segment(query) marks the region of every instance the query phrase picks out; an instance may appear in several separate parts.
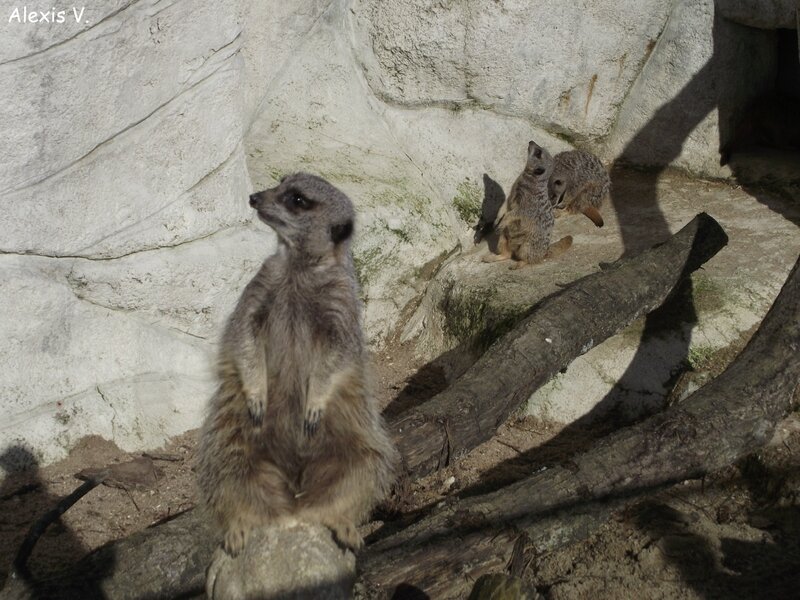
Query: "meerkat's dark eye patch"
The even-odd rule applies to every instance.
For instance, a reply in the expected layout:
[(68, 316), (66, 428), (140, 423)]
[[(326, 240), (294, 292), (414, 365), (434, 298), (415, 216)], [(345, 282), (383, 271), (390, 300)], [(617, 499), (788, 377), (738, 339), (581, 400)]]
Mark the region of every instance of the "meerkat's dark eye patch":
[(545, 173), (545, 168), (541, 167), (537, 167), (534, 171), (535, 176), (536, 175), (540, 175)]
[(316, 203), (305, 196), (300, 192), (296, 190), (288, 190), (283, 196), (283, 202), (287, 208), (293, 211), (302, 210), (308, 210), (314, 207)]
[(353, 221), (348, 221), (342, 224), (332, 225), (330, 229), (331, 239), (335, 245), (347, 239), (352, 235), (353, 229)]

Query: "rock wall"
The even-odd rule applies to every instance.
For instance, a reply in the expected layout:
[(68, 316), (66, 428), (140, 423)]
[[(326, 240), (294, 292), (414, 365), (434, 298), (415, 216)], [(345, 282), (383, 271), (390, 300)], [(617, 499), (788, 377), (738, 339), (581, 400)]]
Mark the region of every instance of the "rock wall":
[[(679, 95), (687, 81), (709, 82), (708, 95), (722, 95), (733, 85), (736, 99), (750, 97), (774, 73), (771, 34), (715, 19), (711, 0), (588, 0), (576, 4), (549, 0), (535, 4), (514, 0), (411, 0), (213, 1), (117, 0), (85, 8), (79, 22), (66, 4), (64, 23), (13, 18), (21, 6), (2, 0), (0, 46), (0, 222), (4, 223), (0, 244), (0, 365), (0, 446), (6, 471), (31, 452), (42, 464), (62, 457), (81, 435), (99, 434), (130, 450), (158, 445), (166, 437), (198, 425), (214, 383), (210, 376), (217, 335), (241, 288), (276, 245), (273, 234), (253, 220), (245, 200), (251, 190), (273, 184), (281, 174), (303, 168), (324, 175), (351, 195), (359, 210), (355, 256), (366, 305), (366, 330), (377, 347), (396, 326), (405, 307), (424, 291), (425, 273), (468, 238), (483, 195), (484, 174), (507, 189), (523, 162), (526, 141), (534, 138), (556, 151), (578, 142), (610, 159), (622, 152), (667, 99), (680, 96), (679, 107), (691, 106), (696, 98)], [(711, 173), (719, 141), (713, 107), (691, 130), (675, 161), (688, 168)], [(662, 156), (639, 145), (629, 158), (643, 163)], [(737, 75), (722, 78), (720, 69), (732, 68)], [(711, 56), (727, 57), (707, 68)]]
[(0, 303), (5, 308), (0, 318), (1, 406), (0, 441), (6, 470), (31, 452), (42, 463), (59, 458), (84, 434), (99, 434), (129, 449), (159, 445), (164, 438), (196, 425), (213, 383), (209, 377), (215, 335), (240, 286), (273, 243), (270, 235), (249, 225), (250, 214), (243, 200), (250, 189), (243, 143), (247, 115), (243, 101), (242, 20), (237, 3), (207, 0), (192, 4), (160, 2), (109, 2), (100, 7), (86, 7), (78, 24), (67, 6), (65, 22), (7, 20), (17, 6), (4, 1), (0, 57), (0, 113), (6, 134), (0, 143), (0, 221), (4, 224), (0, 247)]

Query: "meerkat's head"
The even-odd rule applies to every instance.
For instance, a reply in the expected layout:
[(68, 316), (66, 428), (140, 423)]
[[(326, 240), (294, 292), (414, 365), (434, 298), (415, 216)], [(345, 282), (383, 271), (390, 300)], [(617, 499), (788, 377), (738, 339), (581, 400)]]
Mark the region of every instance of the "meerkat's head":
[(546, 149), (538, 145), (534, 141), (530, 141), (528, 145), (526, 170), (530, 171), (537, 177), (546, 175), (552, 168), (553, 162), (552, 157)]
[(567, 174), (563, 172), (559, 169), (555, 169), (551, 175), (548, 182), (548, 193), (551, 205), (554, 208), (563, 208), (564, 206), (567, 187)]
[(342, 251), (346, 252), (354, 229), (355, 211), (352, 203), (346, 195), (322, 178), (306, 173), (296, 173), (282, 178), (278, 186), (250, 195), (250, 205), (257, 210), (259, 218), (275, 231), (279, 239), (291, 252), (314, 259), (341, 255)]

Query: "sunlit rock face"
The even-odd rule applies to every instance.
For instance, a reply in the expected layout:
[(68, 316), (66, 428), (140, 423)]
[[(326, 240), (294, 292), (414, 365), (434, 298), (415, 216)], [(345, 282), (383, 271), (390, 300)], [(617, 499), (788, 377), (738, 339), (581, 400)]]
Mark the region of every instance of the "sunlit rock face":
[[(608, 162), (620, 155), (636, 163), (668, 161), (705, 174), (717, 174), (720, 118), (712, 97), (746, 101), (775, 72), (770, 30), (758, 30), (715, 17), (712, 2), (590, 1), (583, 3), (476, 0), (438, 2), (358, 0), (301, 1), (203, 0), (191, 4), (115, 1), (76, 12), (58, 7), (16, 15), (16, 4), (0, 2), (5, 35), (0, 36), (0, 278), (0, 413), (2, 470), (61, 459), (81, 436), (98, 433), (130, 451), (158, 445), (167, 437), (199, 425), (212, 386), (217, 336), (243, 287), (277, 245), (273, 232), (252, 218), (247, 194), (275, 184), (283, 174), (303, 170), (323, 175), (350, 195), (359, 211), (353, 255), (365, 303), (364, 327), (373, 348), (402, 331), (441, 261), (470, 243), (488, 180), (507, 192), (523, 164), (531, 138), (555, 152), (577, 145), (595, 150)], [(671, 98), (678, 123), (654, 117)], [(639, 134), (669, 141), (669, 146), (635, 143)], [(680, 94), (693, 83), (700, 94)]]

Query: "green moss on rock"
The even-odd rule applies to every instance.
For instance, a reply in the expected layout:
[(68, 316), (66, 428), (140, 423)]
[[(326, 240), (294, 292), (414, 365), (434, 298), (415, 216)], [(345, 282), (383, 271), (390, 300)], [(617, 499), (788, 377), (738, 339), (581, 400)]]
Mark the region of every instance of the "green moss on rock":
[(493, 290), (476, 288), (466, 293), (449, 293), (447, 306), (443, 308), (445, 334), (461, 342), (470, 342), (472, 346), (482, 352), (498, 339), (514, 328), (530, 311), (530, 306), (510, 305), (495, 301)]
[(456, 194), (452, 201), (454, 207), (463, 221), (469, 224), (473, 224), (480, 218), (482, 207), (482, 189), (475, 183), (467, 179), (458, 184)]

